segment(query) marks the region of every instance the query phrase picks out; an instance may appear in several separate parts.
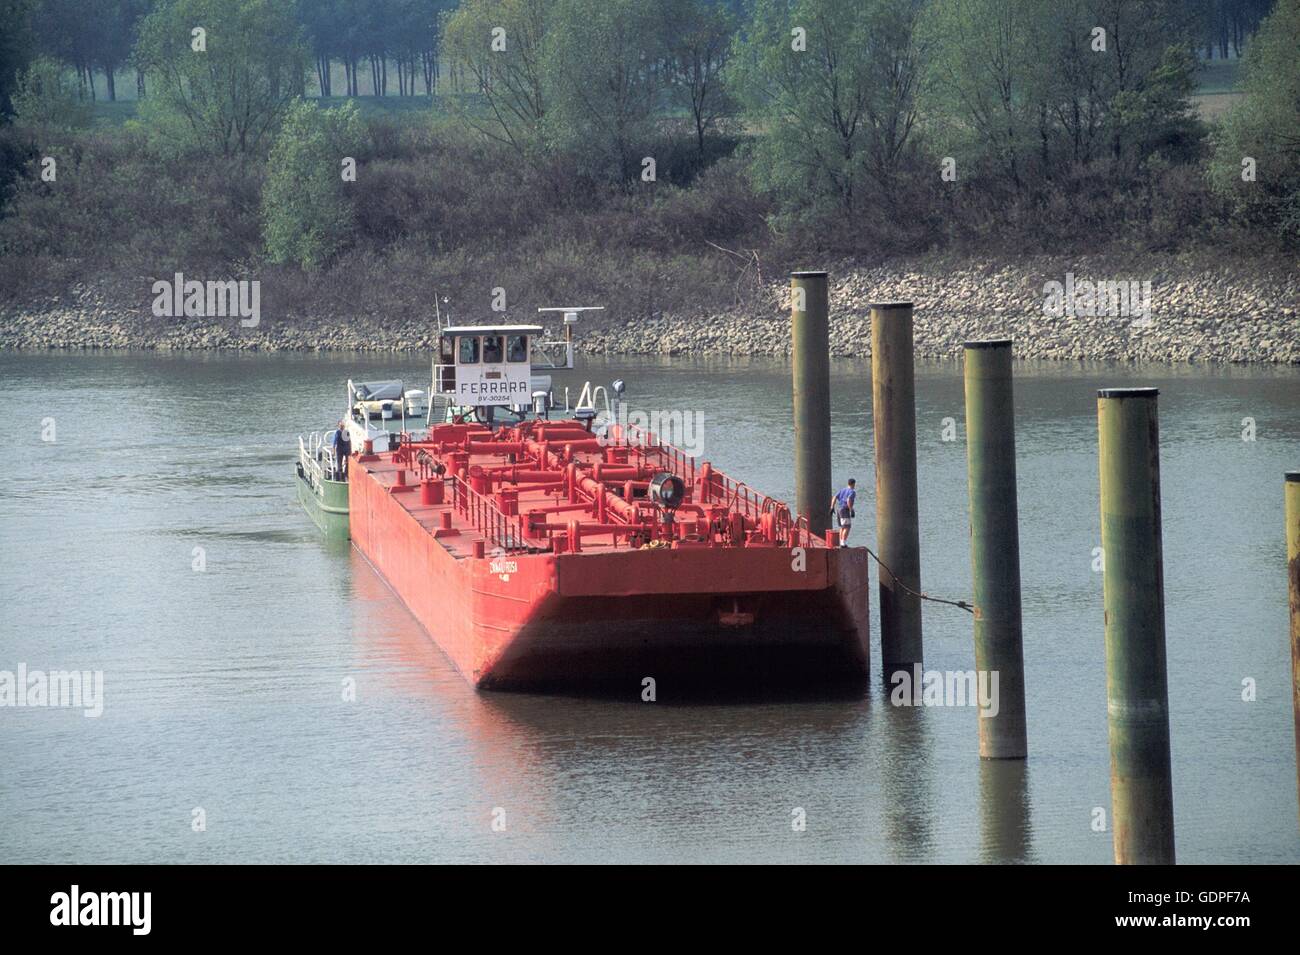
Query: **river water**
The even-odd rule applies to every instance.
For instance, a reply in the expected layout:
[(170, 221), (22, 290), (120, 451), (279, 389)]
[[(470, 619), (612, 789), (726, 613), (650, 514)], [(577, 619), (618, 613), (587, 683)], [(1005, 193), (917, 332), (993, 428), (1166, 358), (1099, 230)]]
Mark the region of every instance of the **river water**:
[[(0, 862), (836, 861), (1109, 863), (1112, 835), (1093, 826), (1109, 797), (1101, 575), (1092, 569), (1099, 541), (1095, 388), (1155, 384), (1160, 397), (1169, 676), (1178, 861), (1300, 863), (1290, 697), (1281, 487), (1283, 471), (1300, 467), (1300, 369), (1018, 365), (1017, 396), (1029, 761), (981, 763), (973, 708), (894, 707), (878, 685), (866, 698), (692, 705), (475, 693), (355, 550), (323, 541), (294, 499), (295, 435), (338, 418), (344, 379), (398, 376), (427, 388), (428, 365), (406, 358), (294, 356), (0, 355), (0, 388), (14, 458), (0, 503), (0, 669), (103, 671), (103, 716), (55, 707), (0, 708)], [(702, 455), (765, 493), (792, 498), (789, 369), (779, 363), (590, 361), (569, 380), (625, 378), (632, 407), (697, 414)], [(948, 363), (917, 368), (923, 586), (937, 595), (970, 596), (960, 365)], [(874, 541), (868, 367), (846, 362), (834, 365), (833, 432), (836, 480), (859, 478), (857, 542)], [(969, 615), (931, 604), (925, 610), (925, 665), (946, 671), (974, 667)], [(873, 579), (873, 672), (880, 674)]]

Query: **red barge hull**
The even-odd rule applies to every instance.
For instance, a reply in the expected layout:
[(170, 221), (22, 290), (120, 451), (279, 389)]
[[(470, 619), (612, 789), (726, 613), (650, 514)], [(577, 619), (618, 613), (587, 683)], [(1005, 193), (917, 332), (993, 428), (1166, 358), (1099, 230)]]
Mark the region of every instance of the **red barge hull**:
[[(434, 427), (427, 441), (406, 441), (394, 452), (354, 455), (350, 473), (350, 538), (468, 681), (480, 688), (534, 690), (616, 687), (640, 693), (647, 677), (658, 687), (739, 684), (749, 687), (861, 685), (869, 675), (868, 568), (865, 550), (829, 548), (779, 503), (762, 498), (705, 464), (698, 467), (677, 450), (649, 436), (637, 446), (606, 446), (574, 422), (534, 422), (493, 433), (473, 424)], [(686, 498), (670, 524), (645, 495), (646, 477), (667, 472), (682, 479)]]

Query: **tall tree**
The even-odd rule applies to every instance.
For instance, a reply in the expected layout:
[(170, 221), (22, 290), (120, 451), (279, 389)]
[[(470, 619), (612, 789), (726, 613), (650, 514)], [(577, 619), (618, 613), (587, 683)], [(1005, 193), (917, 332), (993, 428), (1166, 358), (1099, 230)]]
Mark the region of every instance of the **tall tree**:
[(553, 104), (546, 117), (547, 138), (573, 155), (578, 163), (598, 174), (629, 182), (640, 170), (643, 157), (636, 151), (648, 145), (667, 82), (666, 53), (657, 7), (634, 0), (557, 0), (545, 47), (545, 73)]
[(1035, 128), (1040, 116), (1040, 91), (1035, 88), (1042, 75), (1035, 58), (1051, 32), (1044, 27), (1040, 0), (954, 0), (929, 6), (920, 28), (931, 50), (922, 102), (928, 114), (935, 117), (939, 144), (966, 168), (990, 165), (1019, 190), (1026, 176), (1026, 165), (1033, 153)]
[(116, 100), (116, 73), (127, 64), (136, 41), (139, 23), (148, 13), (153, 5), (151, 0), (106, 0), (102, 3), (93, 5), (90, 12), (93, 40), (91, 46), (91, 63), (104, 71), (107, 96), (111, 102)]
[(907, 0), (759, 0), (748, 34), (740, 41), (728, 72), (731, 87), (742, 102), (750, 124), (766, 131), (756, 144), (754, 170), (757, 180), (780, 196), (813, 209), (831, 203), (846, 217), (861, 209), (865, 193), (891, 181), (913, 137), (917, 117), (916, 94), (919, 65), (914, 27), (918, 3)]
[(1104, 68), (1102, 96), (1106, 97), (1111, 154), (1117, 160), (1141, 161), (1148, 150), (1151, 123), (1185, 122), (1189, 107), (1187, 100), (1194, 86), (1195, 62), (1190, 51), (1194, 41), (1195, 23), (1181, 0), (1093, 0), (1092, 11), (1096, 24), (1106, 30), (1106, 48), (1100, 55)]
[(701, 0), (667, 0), (664, 5), (669, 76), (674, 100), (689, 111), (695, 130), (698, 155), (703, 159), (705, 152), (705, 137), (718, 121), (733, 112), (733, 100), (723, 84), (723, 73), (730, 56), (732, 42), (737, 20), (726, 7)]
[(97, 55), (99, 21), (95, 10), (88, 11), (82, 0), (40, 0), (35, 9), (33, 24), (40, 52), (72, 67), (76, 73), (79, 85), (92, 99), (96, 98), (94, 71)]
[(305, 30), (314, 60), (319, 94), (324, 97), (332, 96), (332, 60), (340, 52), (341, 14), (339, 0), (298, 0), (296, 15)]
[(306, 72), (307, 48), (301, 27), (294, 18), (292, 0), (164, 0), (142, 22), (134, 59), (151, 77), (153, 92), (141, 112), (158, 136), (178, 147), (228, 155), (248, 154), (265, 148), (293, 98), (300, 93)]
[(11, 99), (20, 73), (25, 70), (35, 55), (35, 42), (32, 27), (32, 21), (35, 5), (34, 0), (0, 0), (0, 22), (4, 22), (5, 28), (0, 34), (0, 120), (7, 118), (13, 109)]
[(543, 125), (550, 104), (543, 73), (543, 45), (553, 16), (554, 0), (465, 0), (447, 21), (442, 38), (442, 58), (454, 69), (464, 69), (473, 80), (474, 90), (483, 101), (457, 104), (459, 119), (476, 130), (525, 154), (542, 146)]

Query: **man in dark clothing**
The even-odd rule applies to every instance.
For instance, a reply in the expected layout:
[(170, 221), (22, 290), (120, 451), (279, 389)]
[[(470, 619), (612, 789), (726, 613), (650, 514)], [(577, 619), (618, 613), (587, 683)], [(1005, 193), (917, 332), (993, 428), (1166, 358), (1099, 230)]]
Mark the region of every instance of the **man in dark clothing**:
[(332, 439), (332, 446), (336, 463), (336, 480), (346, 480), (348, 461), (351, 450), (350, 438), (345, 421), (340, 421)]

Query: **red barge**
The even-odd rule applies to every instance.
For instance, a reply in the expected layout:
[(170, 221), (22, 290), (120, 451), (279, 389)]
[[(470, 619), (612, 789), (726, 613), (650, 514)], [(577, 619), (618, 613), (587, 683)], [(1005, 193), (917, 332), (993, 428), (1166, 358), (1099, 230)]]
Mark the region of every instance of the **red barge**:
[[(350, 538), (472, 685), (480, 688), (543, 690), (606, 686), (641, 693), (649, 677), (658, 687), (738, 682), (757, 691), (776, 685), (861, 685), (869, 673), (867, 551), (829, 546), (784, 504), (753, 491), (719, 470), (628, 424), (600, 424), (590, 410), (576, 418), (549, 419), (547, 405), (490, 395), (482, 401), (515, 409), (515, 421), (500, 422), (452, 404), (451, 422), (404, 434), (386, 450), (355, 448), (348, 475)], [(443, 358), (497, 357), (494, 337), (534, 326), (445, 329)], [(455, 361), (435, 367), (434, 392), (465, 396), (483, 387), (483, 370)], [(477, 335), (472, 349), (461, 341)]]

